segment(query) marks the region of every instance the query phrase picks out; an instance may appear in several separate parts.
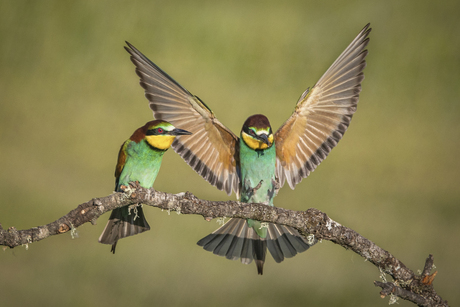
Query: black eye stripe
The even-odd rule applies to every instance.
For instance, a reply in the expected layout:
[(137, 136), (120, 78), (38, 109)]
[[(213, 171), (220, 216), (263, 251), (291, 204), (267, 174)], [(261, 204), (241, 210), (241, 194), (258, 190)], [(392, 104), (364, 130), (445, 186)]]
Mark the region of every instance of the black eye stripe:
[(160, 127), (160, 128), (151, 129), (147, 130), (146, 135), (163, 135), (168, 134), (168, 131)]
[(250, 129), (248, 128), (250, 127), (244, 126), (243, 129), (243, 131), (249, 135), (256, 136), (256, 134), (254, 130)]

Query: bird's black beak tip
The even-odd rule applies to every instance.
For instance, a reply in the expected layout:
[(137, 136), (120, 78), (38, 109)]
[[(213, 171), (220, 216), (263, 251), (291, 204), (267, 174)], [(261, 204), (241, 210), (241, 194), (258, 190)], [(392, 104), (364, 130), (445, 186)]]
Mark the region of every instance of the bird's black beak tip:
[(260, 136), (260, 138), (266, 145), (270, 146), (270, 143), (267, 136), (263, 134)]
[(192, 133), (186, 130), (181, 129), (177, 129), (177, 128), (173, 130), (173, 135), (191, 135)]

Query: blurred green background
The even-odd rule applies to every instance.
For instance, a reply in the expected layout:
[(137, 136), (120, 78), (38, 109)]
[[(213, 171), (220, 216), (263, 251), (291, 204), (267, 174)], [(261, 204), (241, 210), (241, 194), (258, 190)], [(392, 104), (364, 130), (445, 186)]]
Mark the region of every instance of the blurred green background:
[[(129, 1), (16, 1), (0, 1), (0, 160), (2, 164), (0, 175), (0, 221), (4, 228), (14, 226), (21, 230), (52, 222), (85, 201), (112, 193), (114, 185), (113, 175), (119, 146), (134, 130), (153, 117), (123, 45), (127, 39), (184, 86), (205, 101), (225, 125), (238, 134), (245, 119), (256, 112), (268, 115), (275, 130), (289, 117), (301, 92), (313, 85), (368, 21), (373, 28), (359, 108), (345, 137), (313, 174), (293, 191), (286, 185), (274, 202), (278, 206), (301, 211), (314, 206), (393, 253), (411, 269), (422, 269), (428, 253), (434, 254), (438, 274), (434, 283), (438, 293), (453, 306), (460, 305), (459, 287), (460, 149), (460, 40), (459, 1), (338, 1)], [(97, 242), (109, 215), (102, 216), (97, 226), (86, 224), (78, 229), (79, 239), (71, 239), (70, 234), (52, 237), (33, 245), (0, 251), (0, 298), (4, 306), (184, 306), (387, 306), (388, 299), (381, 300), (372, 282), (380, 277), (377, 269), (352, 252), (325, 241), (307, 252), (277, 265), (271, 257), (266, 263), (264, 276), (257, 276), (255, 265), (246, 266), (208, 253), (196, 245), (196, 241), (217, 228), (215, 221), (207, 223), (199, 216), (177, 216), (150, 207), (146, 212), (152, 231), (119, 242), (116, 255), (110, 254), (110, 247)], [(197, 197), (215, 200), (234, 199), (206, 183), (171, 150), (166, 155), (155, 188), (168, 192), (192, 191)], [(401, 300), (398, 306), (413, 306)]]

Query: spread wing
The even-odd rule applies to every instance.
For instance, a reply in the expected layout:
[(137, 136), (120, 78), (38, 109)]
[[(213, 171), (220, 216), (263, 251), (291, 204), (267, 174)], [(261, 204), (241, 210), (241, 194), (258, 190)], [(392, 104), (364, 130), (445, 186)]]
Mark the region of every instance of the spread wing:
[(193, 95), (179, 84), (145, 56), (132, 45), (127, 43), (129, 47), (124, 47), (131, 55), (131, 60), (136, 67), (136, 72), (140, 79), (140, 84), (145, 90), (145, 94), (156, 119), (166, 120), (176, 127), (194, 133), (189, 136), (177, 136), (172, 145), (173, 149), (200, 175), (210, 183), (230, 195), (233, 189), (238, 196), (240, 182), (239, 177), (238, 148), (239, 144), (238, 137), (227, 128), (216, 118), (214, 114), (198, 97)]
[(364, 28), (319, 80), (311, 90), (307, 89), (302, 95), (297, 103), (295, 111), (276, 133), (275, 138), (277, 161), (277, 174), (281, 187), (286, 180), (292, 189), (312, 172), (337, 144), (347, 129), (353, 115), (356, 110), (361, 88), (361, 83), (364, 78), (363, 71), (366, 65), (365, 58), (368, 53), (365, 49), (369, 41), (368, 35), (371, 30), (368, 23)]

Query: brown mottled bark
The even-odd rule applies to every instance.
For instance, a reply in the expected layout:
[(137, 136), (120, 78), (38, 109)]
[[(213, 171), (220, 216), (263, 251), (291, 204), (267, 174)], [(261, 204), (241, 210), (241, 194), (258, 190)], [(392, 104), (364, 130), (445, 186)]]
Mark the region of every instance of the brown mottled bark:
[(194, 214), (201, 215), (207, 220), (218, 217), (239, 218), (249, 218), (261, 221), (282, 224), (294, 227), (306, 236), (313, 235), (319, 240), (328, 240), (345, 248), (350, 249), (378, 267), (382, 273), (388, 274), (393, 278), (393, 282), (385, 282), (376, 281), (375, 285), (382, 288), (381, 297), (392, 295), (408, 300), (420, 306), (448, 306), (447, 302), (442, 299), (434, 290), (432, 283), (437, 271), (430, 275), (434, 262), (432, 254), (428, 257), (422, 275), (417, 275), (392, 255), (369, 240), (363, 237), (353, 230), (343, 226), (329, 218), (325, 213), (313, 208), (303, 211), (295, 211), (258, 204), (248, 204), (235, 201), (211, 201), (199, 199), (189, 192), (174, 195), (141, 187), (134, 183), (124, 189), (125, 193), (115, 193), (105, 197), (93, 199), (80, 205), (66, 215), (49, 224), (25, 230), (18, 230), (12, 226), (6, 230), (0, 227), (0, 245), (12, 248), (20, 245), (29, 244), (46, 238), (53, 235), (64, 233), (76, 228), (85, 223), (90, 222), (94, 224), (98, 217), (106, 212), (122, 206), (139, 203), (184, 214)]

